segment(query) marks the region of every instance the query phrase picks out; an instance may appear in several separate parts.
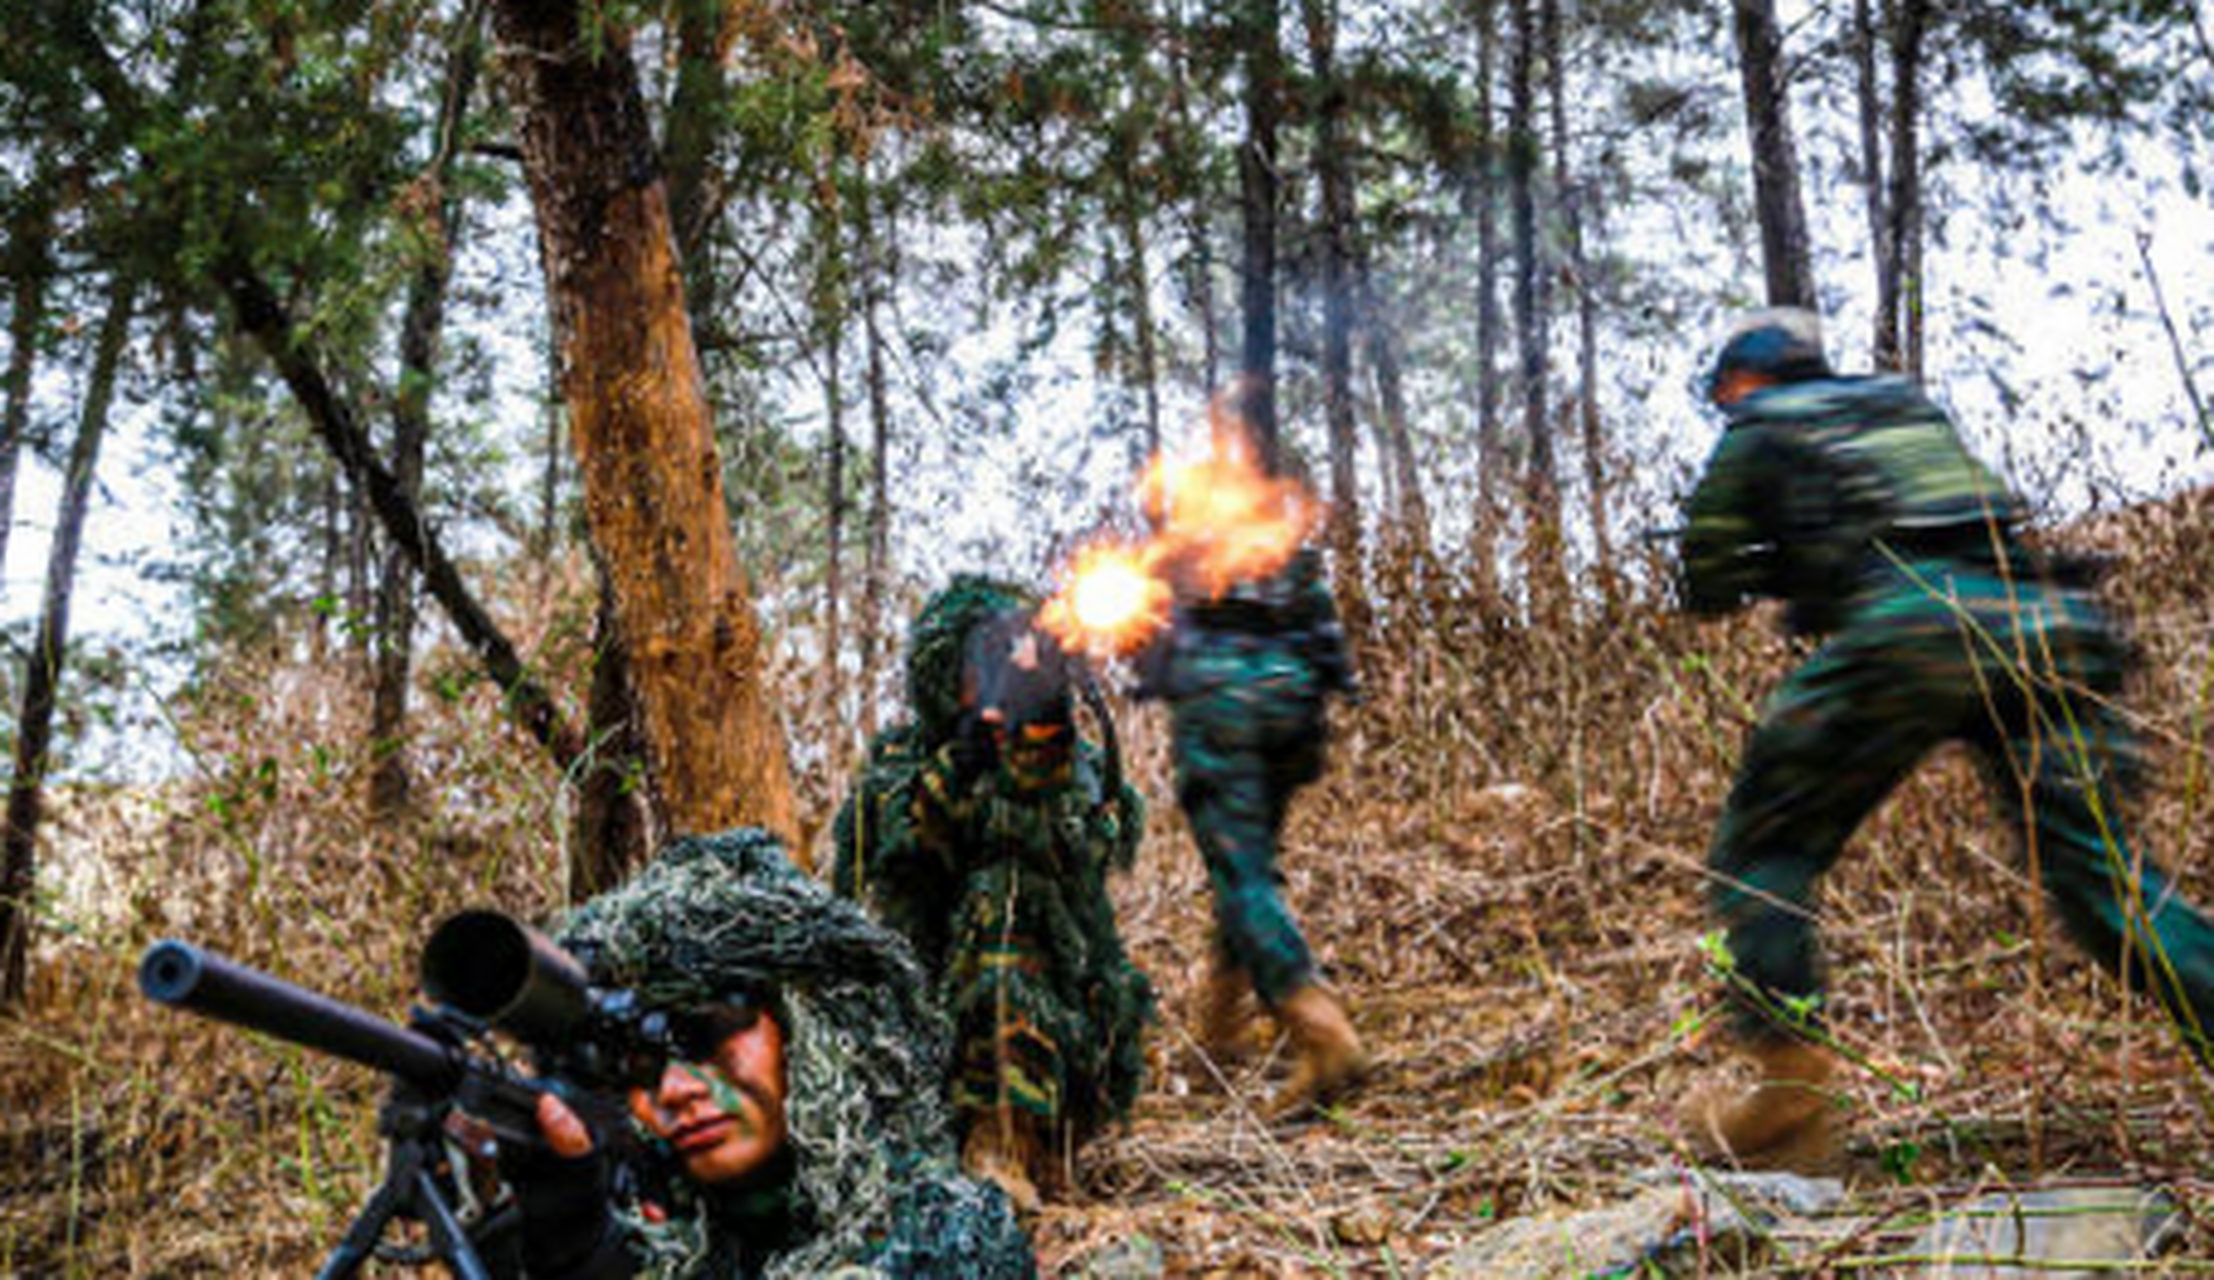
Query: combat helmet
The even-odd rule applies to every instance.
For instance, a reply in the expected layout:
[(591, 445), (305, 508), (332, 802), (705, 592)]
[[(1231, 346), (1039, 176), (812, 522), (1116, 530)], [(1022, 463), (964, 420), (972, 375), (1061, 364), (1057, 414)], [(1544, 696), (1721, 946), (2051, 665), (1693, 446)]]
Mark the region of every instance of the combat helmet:
[(1750, 310), (1736, 319), (1718, 351), (1709, 373), (1704, 391), (1711, 400), (1727, 374), (1740, 371), (1756, 373), (1787, 383), (1834, 376), (1824, 351), (1819, 315), (1805, 308), (1779, 307)]

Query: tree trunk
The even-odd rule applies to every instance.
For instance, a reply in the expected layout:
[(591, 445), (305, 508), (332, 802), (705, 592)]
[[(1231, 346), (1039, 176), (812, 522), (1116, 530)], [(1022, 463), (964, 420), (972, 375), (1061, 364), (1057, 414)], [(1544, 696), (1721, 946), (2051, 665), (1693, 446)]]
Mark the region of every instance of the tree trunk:
[(1279, 465), (1275, 400), (1276, 312), (1276, 269), (1278, 128), (1283, 75), (1277, 0), (1238, 0), (1239, 35), (1245, 70), (1246, 139), (1238, 152), (1244, 241), (1241, 289), (1243, 336), (1236, 415), (1251, 437), (1265, 467), (1273, 473)]
[(1504, 516), (1503, 424), (1498, 363), (1503, 318), (1499, 302), (1499, 185), (1501, 149), (1493, 127), (1499, 15), (1497, 0), (1480, 0), (1478, 11), (1478, 95), (1475, 134), (1475, 177), (1469, 189), (1476, 203), (1477, 249), (1477, 347), (1475, 399), (1478, 407), (1478, 500), (1473, 520), (1470, 553), (1476, 567), (1475, 587), (1487, 602), (1498, 599), (1497, 560), (1500, 529)]
[(1592, 534), (1596, 575), (1608, 613), (1613, 613), (1618, 595), (1606, 493), (1605, 441), (1597, 394), (1597, 301), (1584, 240), (1585, 189), (1578, 181), (1572, 159), (1566, 107), (1567, 100), (1566, 67), (1558, 29), (1557, 0), (1548, 0), (1548, 61), (1553, 153), (1568, 277), (1576, 292), (1578, 336), (1578, 380), (1574, 408), (1584, 466), (1588, 518)]
[[(452, 262), (453, 242), (460, 228), (462, 200), (452, 181), (464, 121), (482, 57), (477, 21), (473, 9), (453, 51), (436, 129), (436, 150), (425, 175), (435, 191), (417, 233), (421, 257), (409, 284), (399, 343), (400, 375), (393, 403), (392, 469), (401, 493), (420, 513), (422, 476)], [(396, 547), (386, 548), (376, 597), (374, 682), (369, 733), (374, 764), (368, 788), (372, 825), (397, 819), (407, 808), (411, 786), (406, 739), (407, 697), (416, 613), (414, 574), (405, 554)]]
[(1412, 444), (1397, 329), (1379, 303), (1373, 279), (1373, 270), (1363, 257), (1359, 273), (1360, 315), (1379, 403), (1378, 419), (1397, 498), (1393, 515), (1410, 549), (1420, 559), (1430, 555), (1429, 515), (1419, 469)]
[(727, 130), (724, 61), (728, 46), (722, 0), (677, 0), (676, 63), (673, 88), (665, 118), (662, 158), (666, 170), (670, 219), (693, 328), (710, 348), (718, 344), (706, 340), (720, 328), (721, 300), (713, 260), (711, 228), (723, 202), (713, 164), (716, 142)]
[(512, 715), (533, 738), (547, 747), (558, 766), (567, 770), (580, 755), (581, 746), (547, 692), (528, 674), (515, 649), (471, 593), (414, 504), (402, 492), (397, 478), (374, 457), (367, 434), (350, 406), (336, 397), (312, 348), (269, 287), (238, 258), (217, 263), (213, 271), (230, 298), (241, 329), (254, 338), (276, 366), (301, 409), (345, 473), (354, 490), (365, 494), (387, 537), (401, 548), (465, 641), (475, 651), (502, 692)]
[(6, 266), (14, 287), (9, 332), (11, 345), (4, 383), (4, 417), (0, 417), (0, 595), (4, 595), (6, 551), (13, 520), (15, 490), (22, 446), (29, 426), (33, 375), (45, 317), (46, 294), (53, 268), (49, 239), (52, 229), (53, 206), (48, 196), (48, 174), (39, 172), (10, 226)]
[(1767, 301), (1771, 306), (1816, 307), (1810, 247), (1788, 107), (1788, 82), (1774, 0), (1734, 0), (1734, 29), (1750, 142), (1758, 219), (1761, 230)]
[(137, 286), (134, 276), (118, 276), (99, 333), (52, 537), (39, 627), (25, 666), (14, 743), (13, 766), (0, 841), (0, 1008), (19, 1004), (26, 990), (30, 906), (36, 881), (36, 848), (60, 685), (67, 656), (69, 612), (83, 528), (91, 499), (92, 485), (130, 325)]
[(815, 338), (824, 351), (822, 379), (826, 410), (825, 475), (826, 549), (824, 655), (833, 732), (838, 735), (832, 762), (834, 769), (845, 766), (847, 747), (841, 656), (843, 651), (844, 544), (846, 520), (846, 466), (845, 403), (842, 366), (847, 304), (844, 240), (846, 233), (834, 173), (819, 185), (815, 209), (817, 252), (822, 256), (815, 288)]
[(500, 0), (494, 12), (509, 59), (511, 95), (518, 108), (524, 165), (537, 215), (572, 437), (582, 472), (594, 541), (608, 560), (658, 791), (667, 805), (672, 835), (707, 833), (742, 825), (764, 826), (785, 838), (795, 860), (802, 860), (783, 736), (763, 677), (760, 636), (746, 577), (738, 562), (716, 445), (637, 76), (622, 34), (599, 15), (591, 33), (577, 4)]
[(1891, 185), (1888, 201), (1892, 291), (1897, 317), (1896, 348), (1889, 353), (1879, 352), (1878, 363), (1919, 380), (1923, 374), (1923, 330), (1924, 296), (1922, 274), (1923, 227), (1919, 135), (1921, 105), (1919, 79), (1928, 17), (1928, 0), (1896, 0), (1892, 16), (1892, 54)]
[(1143, 454), (1140, 464), (1160, 452), (1161, 442), (1157, 338), (1151, 308), (1151, 279), (1143, 221), (1143, 210), (1134, 172), (1134, 146), (1124, 153), (1119, 175), (1120, 189), (1117, 212), (1127, 260), (1126, 290), (1135, 332), (1135, 346), (1144, 416)]
[[(1541, 151), (1536, 128), (1536, 67), (1542, 35), (1536, 0), (1515, 0), (1516, 23), (1510, 70), (1508, 161), (1515, 262), (1514, 302), (1519, 358), (1518, 385), (1528, 457), (1522, 492), (1529, 512), (1526, 559), (1534, 600), (1556, 599), (1565, 585), (1559, 534), (1558, 487), (1548, 396), (1549, 362), (1548, 267), (1541, 261), (1536, 222), (1536, 186), (1540, 175)], [(1551, 0), (1545, 0), (1544, 13), (1552, 13)]]
[(1870, 225), (1871, 258), (1875, 268), (1877, 291), (1872, 337), (1872, 362), (1879, 368), (1895, 368), (1895, 356), (1887, 363), (1885, 352), (1897, 352), (1897, 282), (1891, 268), (1890, 223), (1886, 202), (1885, 167), (1882, 146), (1882, 107), (1876, 55), (1878, 36), (1871, 0), (1854, 0), (1852, 49), (1855, 65), (1858, 134), (1867, 217)]
[(886, 608), (889, 570), (889, 445), (890, 429), (887, 379), (879, 312), (880, 300), (891, 293), (898, 267), (869, 203), (873, 197), (864, 197), (862, 229), (868, 285), (863, 317), (866, 352), (866, 386), (871, 424), (870, 491), (865, 548), (863, 616), (861, 620), (862, 666), (862, 723), (864, 736), (873, 736), (877, 729), (882, 659), (885, 648)]
[(611, 581), (597, 555), (593, 558), (597, 591), (594, 654), (588, 706), (589, 747), (576, 782), (566, 886), (569, 903), (581, 903), (614, 886), (644, 861), (655, 828), (653, 795), (644, 766), (644, 744), (639, 733), (626, 649), (621, 635)]
[(1314, 145), (1321, 200), (1321, 258), (1324, 317), (1322, 370), (1331, 482), (1328, 538), (1336, 571), (1337, 593), (1347, 632), (1358, 640), (1368, 636), (1368, 614), (1362, 567), (1357, 427), (1352, 386), (1351, 351), (1355, 309), (1352, 265), (1355, 215), (1353, 182), (1345, 150), (1345, 91), (1334, 66), (1337, 23), (1334, 0), (1303, 0), (1302, 8), (1317, 104)]
[(562, 477), (564, 407), (559, 394), (558, 364), (551, 339), (550, 319), (545, 349), (546, 386), (544, 393), (544, 464), (540, 479), (538, 535), (540, 563), (549, 570), (561, 541), (560, 500)]

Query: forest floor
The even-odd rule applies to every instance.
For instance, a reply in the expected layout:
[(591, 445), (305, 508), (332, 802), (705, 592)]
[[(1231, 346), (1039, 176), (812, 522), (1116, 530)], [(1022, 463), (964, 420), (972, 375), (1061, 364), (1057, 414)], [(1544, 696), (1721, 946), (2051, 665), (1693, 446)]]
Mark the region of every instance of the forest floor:
[[(1296, 802), (1284, 859), (1290, 899), (1378, 1063), (1367, 1085), (1322, 1119), (1272, 1126), (1256, 1110), (1284, 1066), (1278, 1044), (1236, 1069), (1217, 1068), (1189, 1036), (1209, 936), (1206, 883), (1170, 792), (1158, 709), (1125, 716), (1132, 773), (1155, 804), (1139, 865), (1116, 886), (1126, 939), (1160, 990), (1149, 1083), (1131, 1122), (1081, 1150), (1068, 1194), (1033, 1225), (1047, 1274), (1072, 1274), (1142, 1239), (1175, 1276), (1457, 1274), (1451, 1260), (1507, 1223), (1608, 1204), (1690, 1177), (1674, 1114), (1685, 1093), (1730, 1062), (1704, 953), (1703, 850), (1745, 724), (1793, 653), (1759, 618), (1696, 626), (1631, 603), (1603, 624), (1508, 629), (1405, 596), (1381, 607), (1386, 642), (1365, 662), (1366, 699), (1339, 712), (1330, 773)], [(487, 899), (542, 912), (560, 875), (545, 838), (561, 798), (477, 696), (440, 707), (419, 749), (452, 801), (405, 840), (365, 833), (342, 743), (357, 725), (356, 691), (303, 662), (239, 670), (179, 717), (196, 769), (170, 787), (70, 798), (54, 826), (76, 881), (53, 900), (29, 1006), (0, 1024), (0, 1275), (306, 1275), (342, 1230), (379, 1166), (368, 1075), (147, 1008), (130, 985), (134, 958), (154, 936), (184, 935), (388, 1013), (405, 1007), (413, 941), (451, 903)], [(2085, 964), (2052, 926), (1964, 758), (1941, 753), (1863, 829), (1831, 878), (1821, 911), (1838, 1036), (1866, 1065), (1846, 1080), (1845, 1192), (1855, 1213), (1936, 1207), (1998, 1182), (2118, 1180), (2164, 1189), (2184, 1212), (2183, 1244), (2161, 1267), (2214, 1257), (2214, 1136), (2204, 1085), (2154, 1011)], [(2087, 544), (2127, 550), (2108, 592), (2147, 650), (2131, 699), (2155, 765), (2137, 825), (2197, 901), (2214, 901), (2214, 851), (2205, 834), (2214, 504), (2201, 497), (2078, 532)], [(1731, 1274), (1881, 1274), (1882, 1223)], [(810, 776), (813, 807), (826, 811), (838, 780)]]

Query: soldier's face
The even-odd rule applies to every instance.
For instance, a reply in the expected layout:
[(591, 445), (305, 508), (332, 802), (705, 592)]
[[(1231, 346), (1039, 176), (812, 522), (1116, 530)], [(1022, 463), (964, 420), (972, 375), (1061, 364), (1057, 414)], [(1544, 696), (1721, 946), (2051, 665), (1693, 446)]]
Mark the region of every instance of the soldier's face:
[(728, 1186), (742, 1181), (768, 1163), (786, 1141), (786, 1079), (784, 1034), (773, 1015), (757, 1011), (749, 1023), (723, 1035), (704, 1062), (669, 1063), (656, 1089), (633, 1088), (629, 1100), (633, 1115), (648, 1132), (670, 1144), (688, 1177), (706, 1186)]

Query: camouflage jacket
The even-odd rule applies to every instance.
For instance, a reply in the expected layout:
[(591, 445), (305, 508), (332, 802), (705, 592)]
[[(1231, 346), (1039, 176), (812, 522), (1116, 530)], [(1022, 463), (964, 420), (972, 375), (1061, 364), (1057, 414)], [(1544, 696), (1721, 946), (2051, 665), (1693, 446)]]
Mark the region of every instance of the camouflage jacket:
[(1204, 694), (1225, 681), (1234, 681), (1254, 660), (1302, 665), (1320, 692), (1346, 692), (1354, 687), (1352, 664), (1335, 604), (1322, 574), (1319, 556), (1310, 547), (1299, 551), (1274, 575), (1235, 583), (1219, 596), (1207, 596), (1180, 584), (1171, 624), (1139, 658), (1140, 696), (1185, 700)]
[(1726, 613), (1758, 597), (1788, 601), (1792, 629), (1802, 633), (1827, 632), (1845, 623), (1865, 600), (1902, 580), (1890, 570), (1902, 562), (1929, 559), (1989, 559), (2006, 543), (2022, 509), (2016, 497), (1964, 448), (1950, 419), (1905, 378), (1882, 376), (1812, 380), (1769, 387), (1725, 408), (1729, 423), (1689, 502), (1682, 551), (1685, 602), (1697, 613)]

